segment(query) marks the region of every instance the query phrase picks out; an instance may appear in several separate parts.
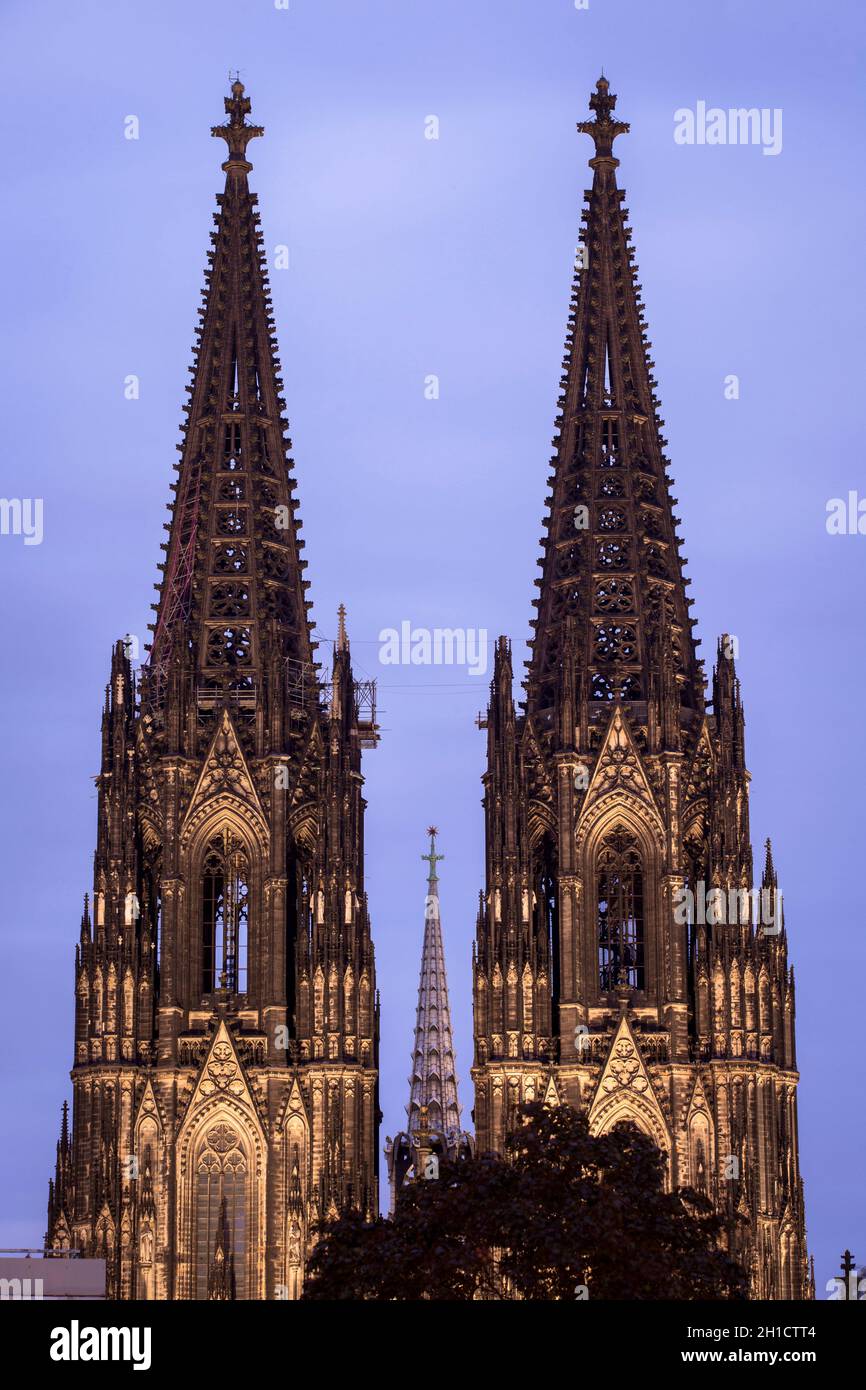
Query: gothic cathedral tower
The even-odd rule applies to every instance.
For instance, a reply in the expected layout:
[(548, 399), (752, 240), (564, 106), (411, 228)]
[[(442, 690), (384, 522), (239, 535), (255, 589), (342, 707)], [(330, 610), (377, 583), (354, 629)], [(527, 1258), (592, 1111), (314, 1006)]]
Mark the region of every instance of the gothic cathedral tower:
[(342, 610), (329, 683), (315, 664), (280, 376), (256, 201), (248, 186), (247, 144), (263, 130), (245, 122), (251, 104), (237, 80), (225, 102), (227, 122), (212, 131), (229, 146), (212, 244), (149, 657), (136, 683), (125, 643), (115, 646), (103, 717), (92, 916), (86, 900), (77, 955), (72, 1132), (64, 1122), (49, 1202), (48, 1245), (106, 1257), (109, 1297), (156, 1299), (297, 1298), (316, 1222), (348, 1205), (377, 1214), (377, 1010), (372, 943), (364, 889), (361, 749), (376, 742), (374, 691), (354, 682)]
[(594, 140), (593, 170), (571, 306), (525, 705), (514, 707), (510, 645), (499, 639), (487, 719), (488, 765), (485, 777), (486, 883), (478, 921), (474, 971), (476, 1132), (479, 1151), (498, 1150), (520, 1102), (539, 1097), (584, 1108), (596, 1133), (628, 1119), (652, 1136), (667, 1155), (670, 1183), (702, 1190), (715, 1202), (757, 1298), (808, 1297), (804, 1209), (798, 1162), (793, 978), (769, 845), (761, 888), (753, 889), (743, 711), (730, 640), (720, 641), (709, 704), (692, 628), (641, 301), (612, 142), (630, 128), (612, 116), (616, 100), (603, 77), (589, 103), (595, 118), (577, 126)]

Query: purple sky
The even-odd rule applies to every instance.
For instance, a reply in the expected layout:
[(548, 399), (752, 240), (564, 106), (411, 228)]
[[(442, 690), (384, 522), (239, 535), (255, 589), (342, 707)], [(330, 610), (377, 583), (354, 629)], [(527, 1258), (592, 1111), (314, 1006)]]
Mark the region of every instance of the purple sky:
[[(3, 495), (44, 498), (44, 543), (0, 536), (6, 612), (1, 761), (6, 943), (1, 1008), (4, 1140), (0, 1154), (0, 1246), (38, 1245), (72, 1047), (73, 957), (82, 893), (91, 886), (100, 703), (113, 639), (146, 630), (223, 146), (208, 137), (236, 65), (267, 136), (250, 147), (267, 248), (289, 245), (291, 269), (271, 273), (318, 633), (333, 639), (337, 603), (345, 601), (356, 673), (378, 677), (383, 744), (367, 757), (367, 875), (382, 995), (383, 1139), (403, 1122), (423, 922), (425, 826), (439, 824), (444, 929), (465, 1119), (471, 1107), (470, 949), (483, 866), (481, 791), (484, 739), (474, 725), (488, 681), (459, 669), (379, 666), (377, 633), (402, 622), (510, 633), (519, 658), (527, 635), (569, 287), (591, 142), (574, 131), (602, 65), (633, 132), (618, 143), (650, 329), (704, 656), (724, 629), (739, 637), (755, 847), (772, 835), (798, 984), (801, 1156), (819, 1297), (846, 1244), (866, 1263), (862, 1001), (866, 949), (854, 864), (863, 861), (864, 536), (827, 536), (826, 501), (866, 487), (858, 422), (862, 395), (864, 18), (852, 0), (828, 9), (794, 0), (714, 4), (594, 0), (581, 12), (568, 0), (438, 0), (291, 0), (291, 10), (227, 0), (34, 6), (7, 0), (3, 12), (6, 214), (0, 227), (6, 330), (0, 348), (7, 404)], [(676, 145), (673, 112), (698, 103), (783, 109), (783, 150)], [(140, 400), (124, 401), (123, 379), (140, 376)], [(724, 399), (726, 374), (740, 376), (740, 400)], [(140, 117), (140, 140), (123, 139), (126, 116)], [(441, 398), (425, 400), (424, 377), (437, 374)], [(426, 116), (440, 118), (440, 140), (424, 139)]]

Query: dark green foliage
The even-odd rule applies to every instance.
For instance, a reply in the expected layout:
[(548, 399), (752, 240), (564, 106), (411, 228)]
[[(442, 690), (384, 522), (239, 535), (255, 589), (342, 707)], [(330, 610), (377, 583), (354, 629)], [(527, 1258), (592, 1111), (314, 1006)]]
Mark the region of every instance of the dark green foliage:
[(564, 1299), (713, 1299), (746, 1297), (745, 1273), (718, 1247), (723, 1225), (706, 1198), (690, 1192), (666, 1193), (664, 1186), (665, 1159), (649, 1137), (625, 1124), (603, 1136), (591, 1136), (585, 1117), (566, 1106), (551, 1108), (535, 1102), (521, 1109), (522, 1124), (510, 1135), (508, 1158), (480, 1157), (441, 1166), (439, 1181), (416, 1181), (401, 1192), (394, 1218), (368, 1224), (352, 1212), (327, 1227), (311, 1259), (304, 1299), (461, 1300), (477, 1298)]

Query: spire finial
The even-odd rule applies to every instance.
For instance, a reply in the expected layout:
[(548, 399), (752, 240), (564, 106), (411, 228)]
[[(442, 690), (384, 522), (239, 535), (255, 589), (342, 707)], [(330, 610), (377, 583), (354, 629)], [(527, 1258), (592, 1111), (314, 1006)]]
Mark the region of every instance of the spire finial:
[(230, 119), (223, 125), (211, 127), (212, 136), (225, 139), (228, 146), (228, 158), (222, 166), (225, 171), (247, 172), (253, 167), (246, 158), (246, 148), (250, 139), (263, 135), (264, 127), (247, 124), (244, 118), (251, 110), (250, 98), (246, 97), (244, 86), (237, 75), (231, 85), (231, 96), (224, 99), (225, 112)]
[(611, 94), (609, 81), (603, 75), (598, 78), (595, 92), (590, 95), (589, 107), (595, 114), (595, 120), (579, 122), (577, 128), (579, 132), (589, 134), (595, 142), (595, 159), (589, 161), (592, 168), (598, 160), (612, 161), (615, 166), (619, 162), (613, 159), (612, 151), (613, 141), (618, 135), (629, 132), (630, 127), (628, 123), (612, 119), (611, 114), (615, 107), (617, 98), (615, 94)]
[(341, 603), (338, 607), (338, 630), (336, 647), (337, 651), (345, 651), (348, 647), (348, 643), (345, 620), (346, 618), (346, 610), (345, 605)]
[(436, 853), (436, 836), (439, 830), (434, 826), (428, 826), (427, 833), (430, 837), (430, 849), (428, 853), (420, 857), (429, 863), (428, 883), (432, 884), (438, 881), (438, 876), (436, 872), (436, 863), (444, 858), (444, 855)]

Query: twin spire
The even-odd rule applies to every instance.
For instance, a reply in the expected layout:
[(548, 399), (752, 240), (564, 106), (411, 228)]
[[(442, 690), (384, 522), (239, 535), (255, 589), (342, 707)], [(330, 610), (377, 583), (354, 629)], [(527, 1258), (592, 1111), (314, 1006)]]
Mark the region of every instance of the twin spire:
[(636, 723), (666, 722), (667, 737), (678, 737), (679, 722), (704, 706), (703, 674), (696, 653), (668, 475), (653, 369), (623, 194), (616, 185), (614, 141), (630, 127), (613, 116), (616, 100), (607, 79), (601, 76), (589, 101), (593, 116), (576, 127), (594, 140), (593, 181), (583, 213), (560, 387), (546, 526), (527, 688), (527, 712), (542, 737), (555, 726), (567, 745), (579, 725), (585, 745), (588, 726), (616, 700), (632, 703)]
[(247, 173), (253, 166), (246, 160), (246, 151), (249, 140), (264, 135), (264, 127), (247, 124), (245, 118), (251, 111), (251, 100), (245, 96), (244, 86), (237, 77), (231, 88), (231, 96), (224, 99), (225, 112), (230, 119), (224, 124), (211, 127), (212, 136), (225, 139), (228, 147), (228, 158), (221, 167), (227, 172)]
[[(606, 78), (600, 77), (589, 103), (594, 118), (577, 124), (594, 142), (593, 185), (588, 201), (566, 346), (556, 452), (529, 685), (529, 714), (553, 713), (563, 664), (579, 677), (574, 704), (627, 700), (646, 703), (665, 686), (674, 703), (696, 709), (703, 687), (692, 636), (647, 342), (625, 213), (615, 179), (614, 141), (630, 127), (614, 115), (616, 99)], [(266, 654), (309, 666), (313, 653), (300, 540), (264, 254), (254, 196), (247, 187), (248, 146), (264, 129), (247, 121), (252, 106), (238, 78), (225, 99), (226, 122), (211, 129), (227, 146), (225, 193), (219, 198), (179, 470), (149, 666), (159, 674), (180, 639), (191, 640), (199, 685), (236, 689), (245, 685)], [(460, 1120), (439, 910), (435, 829), (431, 829), (427, 904), (409, 1111), (411, 1133), (423, 1106), (430, 1125), (458, 1132)], [(337, 650), (346, 651), (345, 612), (339, 612)]]

